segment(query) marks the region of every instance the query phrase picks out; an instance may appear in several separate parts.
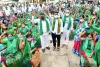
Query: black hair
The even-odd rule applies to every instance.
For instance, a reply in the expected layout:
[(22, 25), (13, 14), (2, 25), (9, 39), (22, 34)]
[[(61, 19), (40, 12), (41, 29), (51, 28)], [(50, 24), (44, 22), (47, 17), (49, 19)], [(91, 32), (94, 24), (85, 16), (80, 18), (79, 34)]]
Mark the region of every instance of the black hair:
[(79, 17), (86, 18), (84, 17), (86, 16), (82, 15)]
[(32, 38), (32, 35), (31, 34), (27, 34), (26, 37), (27, 38), (31, 36)]
[(86, 36), (91, 35), (93, 39), (93, 33), (85, 33)]
[(88, 15), (85, 16), (88, 17)]
[(15, 13), (15, 16), (17, 16), (17, 13)]
[(39, 5), (42, 7), (42, 4)]

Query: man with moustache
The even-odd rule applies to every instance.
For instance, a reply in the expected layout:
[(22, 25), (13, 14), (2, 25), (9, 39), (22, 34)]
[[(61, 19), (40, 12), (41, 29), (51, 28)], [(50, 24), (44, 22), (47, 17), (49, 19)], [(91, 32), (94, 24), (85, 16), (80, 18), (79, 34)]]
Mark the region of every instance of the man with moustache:
[(48, 36), (50, 29), (50, 24), (48, 23), (50, 23), (49, 19), (46, 18), (43, 10), (41, 10), (40, 13), (40, 18), (38, 19), (33, 19), (34, 23), (38, 23), (40, 36), (42, 49), (42, 52), (45, 52), (45, 48), (46, 49), (50, 50), (49, 43)]

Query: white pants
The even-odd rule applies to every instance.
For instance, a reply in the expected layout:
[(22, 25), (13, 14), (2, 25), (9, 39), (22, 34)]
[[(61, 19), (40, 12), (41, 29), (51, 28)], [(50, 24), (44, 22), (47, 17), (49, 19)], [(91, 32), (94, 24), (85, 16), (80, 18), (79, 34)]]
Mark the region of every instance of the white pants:
[(41, 40), (41, 45), (43, 50), (44, 49), (49, 46), (49, 39), (48, 41), (49, 37), (48, 39), (48, 33), (44, 33), (44, 34), (40, 36)]
[(64, 30), (64, 31), (61, 38), (61, 43), (67, 45), (68, 45), (69, 42), (70, 30)]
[(52, 41), (52, 37), (50, 33), (49, 37), (49, 41)]

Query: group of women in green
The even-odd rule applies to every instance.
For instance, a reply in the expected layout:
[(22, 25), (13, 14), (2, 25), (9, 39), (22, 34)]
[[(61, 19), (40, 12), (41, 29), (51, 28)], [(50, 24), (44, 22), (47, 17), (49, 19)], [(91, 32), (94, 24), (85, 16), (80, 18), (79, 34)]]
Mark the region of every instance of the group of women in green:
[(26, 13), (22, 14), (19, 14), (17, 19), (14, 20), (9, 23), (7, 27), (1, 22), (0, 23), (0, 55), (1, 53), (0, 58), (1, 58), (0, 63), (0, 67), (33, 67), (31, 66), (35, 67), (38, 67), (40, 63), (40, 54), (39, 49), (41, 46), (40, 38), (38, 28), (38, 26), (34, 24), (33, 25), (31, 20), (30, 19), (31, 15), (32, 16), (30, 12), (30, 14)]
[[(76, 21), (74, 28), (75, 26), (74, 31), (75, 34), (74, 35), (74, 40), (73, 53), (77, 55), (78, 56), (80, 56), (80, 67), (99, 67), (100, 65), (100, 56), (99, 58), (100, 52), (100, 9), (99, 11), (95, 11), (96, 8), (93, 8), (93, 5), (92, 7), (89, 5), (80, 5), (80, 7), (76, 10), (77, 12), (75, 16), (75, 23)], [(96, 4), (94, 7), (97, 6)], [(98, 8), (100, 8), (99, 6)]]

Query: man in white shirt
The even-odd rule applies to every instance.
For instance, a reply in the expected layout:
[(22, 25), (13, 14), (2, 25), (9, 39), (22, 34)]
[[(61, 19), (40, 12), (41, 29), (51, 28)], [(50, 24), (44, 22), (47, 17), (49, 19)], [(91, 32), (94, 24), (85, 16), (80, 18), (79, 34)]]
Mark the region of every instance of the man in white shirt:
[(32, 12), (32, 7), (33, 6), (29, 5), (29, 9), (28, 12)]
[(5, 14), (10, 21), (10, 11), (9, 7), (5, 7), (5, 11), (4, 9), (5, 13)]
[(70, 12), (71, 11), (67, 10), (66, 9), (65, 14), (63, 18), (63, 23), (64, 31), (62, 37), (62, 41), (63, 47), (66, 46), (64, 47), (68, 48), (69, 40), (70, 33), (73, 29), (73, 19), (70, 14)]
[(19, 8), (18, 7), (17, 12), (18, 14), (22, 14), (22, 7), (20, 5)]
[(97, 12), (100, 10), (100, 9), (96, 4), (94, 7), (94, 11)]
[(17, 15), (17, 6), (14, 5), (13, 10), (15, 15)]
[(50, 30), (50, 26), (49, 23), (50, 23), (49, 19), (45, 18), (44, 12), (42, 11), (41, 10), (40, 17), (39, 19), (34, 19), (34, 21), (33, 19), (34, 23), (38, 23), (40, 34), (41, 44), (42, 48), (42, 52), (45, 52), (45, 48), (46, 49), (50, 50), (49, 43), (48, 35)]
[[(61, 20), (59, 15), (58, 14), (57, 10), (55, 10), (55, 11), (54, 15), (55, 13), (52, 23), (52, 32), (51, 36), (52, 34), (53, 46), (53, 51), (55, 51), (56, 49), (57, 46), (57, 52), (58, 51), (60, 50), (60, 41), (61, 35), (63, 32), (63, 24), (62, 20)], [(57, 45), (56, 44), (56, 37), (57, 39)]]
[(25, 13), (26, 11), (25, 7), (22, 3), (22, 13)]

